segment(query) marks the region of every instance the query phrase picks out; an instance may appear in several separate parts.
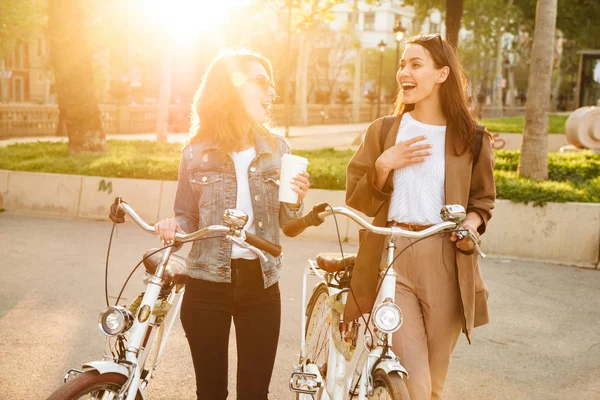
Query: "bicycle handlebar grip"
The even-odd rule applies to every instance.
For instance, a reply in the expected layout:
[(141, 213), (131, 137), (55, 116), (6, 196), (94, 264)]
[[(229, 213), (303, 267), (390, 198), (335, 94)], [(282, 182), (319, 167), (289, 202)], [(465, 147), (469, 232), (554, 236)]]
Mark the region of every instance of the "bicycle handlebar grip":
[(270, 254), (275, 257), (278, 257), (282, 252), (282, 247), (278, 245), (267, 240), (250, 233), (246, 232), (246, 242), (251, 245)]
[(328, 203), (320, 203), (313, 207), (313, 209), (309, 213), (302, 217), (295, 220), (289, 224), (282, 228), (285, 235), (289, 237), (294, 237), (300, 234), (307, 228), (313, 226), (317, 226), (321, 225), (325, 221), (317, 215), (322, 212), (328, 207)]
[(125, 203), (120, 197), (116, 197), (113, 203), (110, 208), (110, 211), (109, 216), (110, 220), (117, 224), (124, 223), (125, 221), (125, 212), (121, 209), (119, 207), (120, 203)]

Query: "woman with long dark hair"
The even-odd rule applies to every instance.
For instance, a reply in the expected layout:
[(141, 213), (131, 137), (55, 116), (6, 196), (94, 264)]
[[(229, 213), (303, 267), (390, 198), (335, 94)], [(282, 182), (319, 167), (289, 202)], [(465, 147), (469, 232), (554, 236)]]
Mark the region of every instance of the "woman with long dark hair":
[[(309, 187), (308, 173), (302, 173), (291, 180), (299, 199), (297, 204), (280, 203), (278, 199), (278, 182), (281, 156), (291, 151), (282, 137), (271, 133), (267, 127), (271, 105), (275, 96), (271, 63), (265, 58), (248, 50), (223, 53), (214, 60), (204, 77), (193, 104), (191, 137), (182, 154), (174, 208), (175, 216), (155, 224), (159, 237), (166, 242), (172, 241), (176, 232), (192, 232), (213, 224), (222, 224), (224, 209), (235, 208), (247, 212), (249, 219), (244, 229), (274, 243), (279, 243), (279, 228), (298, 216)], [(215, 238), (194, 243), (187, 259), (187, 282), (181, 310), (181, 319), (189, 344), (195, 369), (198, 399), (218, 400), (227, 398), (228, 354), (229, 333), (232, 319), (235, 325), (238, 359), (237, 382), (237, 400), (267, 400), (279, 336), (281, 307), (278, 283), (283, 259), (266, 254), (268, 262), (261, 262), (252, 251), (237, 246), (224, 238)]]
[[(374, 224), (380, 226), (395, 226), (418, 231), (441, 222), (440, 211), (444, 204), (461, 204), (468, 212), (462, 226), (479, 237), (485, 230), (495, 203), (494, 162), (491, 136), (476, 124), (468, 109), (465, 80), (453, 47), (439, 35), (415, 36), (408, 40), (396, 77), (400, 87), (391, 128), (386, 132), (383, 118), (374, 121), (367, 130), (364, 141), (348, 165), (346, 201), (348, 205), (374, 218)], [(470, 343), (473, 328), (488, 322), (487, 301), (488, 291), (483, 280), (472, 241), (448, 235), (434, 236), (417, 243), (413, 239), (401, 238), (396, 243), (398, 251), (410, 247), (397, 258), (394, 267), (397, 274), (396, 301), (404, 314), (404, 324), (393, 336), (393, 350), (408, 371), (407, 387), (413, 400), (441, 399), (452, 353), (462, 330)], [(361, 241), (351, 285), (355, 297), (349, 295), (345, 315), (348, 321), (372, 309), (384, 250), (384, 237), (368, 233)]]

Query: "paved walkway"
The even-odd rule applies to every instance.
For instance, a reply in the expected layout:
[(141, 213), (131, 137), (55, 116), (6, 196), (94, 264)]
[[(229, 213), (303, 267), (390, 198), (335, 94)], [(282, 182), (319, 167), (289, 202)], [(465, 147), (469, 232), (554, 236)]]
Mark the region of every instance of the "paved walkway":
[[(290, 127), (290, 137), (287, 138), (288, 142), (293, 149), (316, 149), (330, 147), (338, 149), (343, 149), (356, 148), (357, 146), (353, 144), (359, 135), (365, 131), (369, 124), (364, 123), (360, 124), (328, 125), (296, 126)], [(5, 146), (17, 143), (42, 141), (61, 142), (66, 142), (68, 137), (44, 136), (37, 136), (33, 137), (23, 137), (4, 139), (0, 139), (0, 146)], [(106, 139), (129, 140), (156, 140), (157, 136), (156, 133), (141, 133), (139, 134), (108, 134)], [(170, 133), (168, 136), (168, 142), (181, 143), (186, 141), (188, 137), (188, 133)], [(274, 129), (277, 133), (283, 134), (284, 128), (278, 127)]]
[[(489, 305), (492, 323), (475, 329), (472, 346), (462, 336), (454, 353), (446, 388), (445, 400), (599, 400), (600, 393), (600, 271), (530, 262), (484, 259), (481, 267), (490, 291)], [(0, 305), (0, 398), (15, 400), (44, 399), (60, 384), (65, 371), (101, 356), (104, 338), (97, 326), (97, 315), (104, 307), (104, 275), (106, 251), (111, 225), (105, 221), (47, 218), (0, 212)], [(280, 285), (283, 317), (278, 351), (271, 388), (271, 399), (276, 400), (295, 399), (288, 387), (293, 363), (297, 360), (300, 341), (301, 291), (302, 273), (308, 257), (314, 258), (317, 252), (338, 252), (337, 242), (300, 238), (282, 238), (285, 258)], [(153, 400), (194, 400), (194, 377), (188, 348), (181, 324), (177, 322), (146, 398)], [(113, 301), (125, 279), (146, 249), (158, 245), (158, 240), (130, 223), (119, 226), (110, 255), (109, 292)], [(131, 301), (141, 290), (142, 273), (138, 270), (125, 291), (123, 303)], [(230, 399), (235, 399), (235, 338), (232, 333), (230, 344)], [(345, 252), (356, 251), (356, 245), (344, 244)]]

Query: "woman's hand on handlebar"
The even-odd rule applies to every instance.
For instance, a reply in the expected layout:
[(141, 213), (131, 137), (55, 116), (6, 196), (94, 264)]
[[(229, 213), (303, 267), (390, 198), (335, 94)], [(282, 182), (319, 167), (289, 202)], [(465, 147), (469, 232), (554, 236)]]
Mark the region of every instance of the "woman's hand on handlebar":
[(154, 228), (158, 237), (166, 244), (172, 243), (175, 237), (175, 233), (185, 234), (185, 233), (178, 223), (175, 218), (167, 218), (157, 222), (154, 226)]
[[(477, 228), (482, 222), (482, 220), (478, 213), (470, 212), (460, 226), (464, 229), (471, 232), (477, 239), (477, 244), (481, 243), (479, 234)], [(456, 232), (453, 232), (451, 236), (450, 240), (456, 243), (456, 246), (458, 250), (466, 254), (472, 254), (475, 249), (475, 244), (471, 238), (467, 234), (460, 240)]]

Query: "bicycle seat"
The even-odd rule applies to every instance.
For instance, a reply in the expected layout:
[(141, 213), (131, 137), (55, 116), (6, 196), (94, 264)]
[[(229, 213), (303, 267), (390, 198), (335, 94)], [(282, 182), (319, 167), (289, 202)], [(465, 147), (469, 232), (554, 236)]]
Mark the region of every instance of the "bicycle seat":
[[(163, 279), (166, 283), (173, 282), (176, 284), (185, 284), (187, 279), (186, 270), (186, 259), (183, 257), (176, 254), (171, 254), (165, 271), (163, 274)], [(144, 264), (146, 271), (150, 274), (154, 274), (162, 257), (164, 250), (150, 256), (144, 260)], [(144, 253), (144, 258), (158, 249), (156, 248), (151, 248)]]
[(344, 269), (344, 267), (355, 264), (356, 258), (356, 254), (348, 254), (344, 253), (343, 259), (340, 253), (321, 253), (317, 255), (316, 261), (319, 267), (323, 270), (330, 273), (334, 273)]

